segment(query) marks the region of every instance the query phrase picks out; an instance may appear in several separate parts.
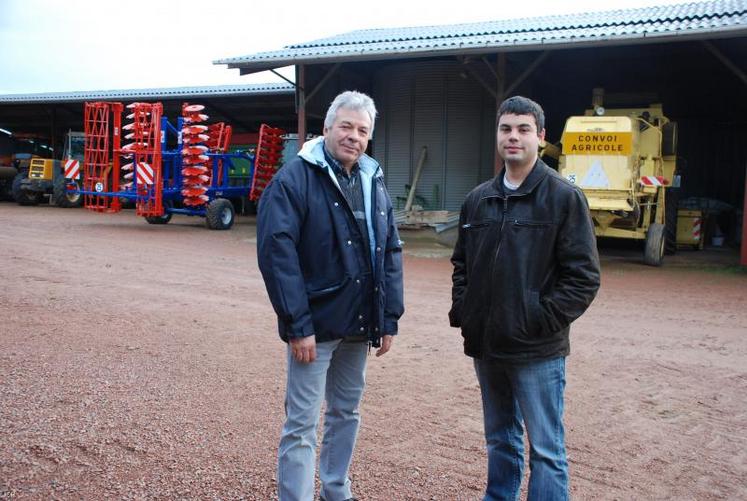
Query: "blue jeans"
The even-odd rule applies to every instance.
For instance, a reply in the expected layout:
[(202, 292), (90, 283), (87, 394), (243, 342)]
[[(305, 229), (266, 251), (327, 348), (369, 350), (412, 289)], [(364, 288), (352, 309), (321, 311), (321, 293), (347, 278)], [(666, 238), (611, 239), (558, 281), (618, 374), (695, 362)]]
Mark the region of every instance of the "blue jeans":
[(322, 485), (320, 494), (328, 501), (336, 501), (351, 498), (351, 484), (348, 474), (360, 422), (359, 405), (365, 384), (365, 371), (368, 346), (366, 342), (335, 341), (316, 343), (316, 361), (302, 364), (294, 359), (289, 345), (287, 352), (287, 382), (285, 406), (286, 418), (282, 431), (278, 454), (278, 495), (280, 501), (312, 501), (314, 496), (314, 480), (317, 437), (316, 433), (322, 401), (326, 399), (324, 430), (320, 455), (320, 480)]
[(486, 362), (475, 359), (474, 364), (482, 395), (485, 432), (488, 456), (488, 478), (485, 501), (518, 499), (523, 474), (524, 458), (523, 424), (525, 424), (530, 444), (530, 475), (528, 493), (528, 501), (568, 500), (568, 469), (564, 441), (563, 410), (563, 397), (565, 385), (565, 357), (520, 365), (509, 365)]

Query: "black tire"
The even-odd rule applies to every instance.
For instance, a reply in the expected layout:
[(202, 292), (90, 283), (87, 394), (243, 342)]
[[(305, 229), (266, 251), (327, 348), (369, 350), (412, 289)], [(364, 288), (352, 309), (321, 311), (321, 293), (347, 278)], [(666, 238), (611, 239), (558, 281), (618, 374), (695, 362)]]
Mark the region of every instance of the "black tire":
[(677, 215), (679, 196), (679, 190), (676, 188), (667, 188), (665, 192), (665, 254), (672, 255), (676, 253), (677, 247), (676, 238), (677, 240)]
[(42, 194), (40, 193), (27, 191), (22, 189), (21, 184), (29, 175), (25, 172), (19, 172), (13, 179), (11, 191), (14, 199), (18, 204), (26, 206), (31, 205), (37, 205), (41, 202)]
[(164, 225), (169, 223), (172, 217), (171, 213), (166, 212), (160, 216), (145, 216), (145, 220), (150, 224), (155, 224)]
[[(80, 207), (83, 202), (83, 196), (79, 193), (72, 193), (67, 190), (67, 184), (68, 180), (64, 177), (60, 176), (54, 181), (53, 190), (53, 201), (58, 207), (67, 208)], [(77, 188), (81, 188), (79, 184)]]
[(644, 252), (644, 263), (651, 266), (661, 266), (663, 261), (665, 242), (665, 226), (659, 223), (652, 223), (649, 228), (646, 236)]
[(233, 206), (229, 200), (221, 198), (217, 198), (208, 204), (206, 218), (206, 224), (209, 229), (218, 230), (227, 230), (231, 228), (234, 222), (235, 216), (235, 211)]

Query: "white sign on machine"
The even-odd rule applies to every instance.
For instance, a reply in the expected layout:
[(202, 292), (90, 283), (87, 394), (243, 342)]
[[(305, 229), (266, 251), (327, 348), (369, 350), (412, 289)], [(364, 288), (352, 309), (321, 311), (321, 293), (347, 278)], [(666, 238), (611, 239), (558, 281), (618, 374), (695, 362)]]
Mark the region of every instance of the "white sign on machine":
[(608, 177), (602, 165), (601, 160), (594, 160), (591, 166), (579, 185), (583, 188), (602, 189), (608, 189), (610, 185)]

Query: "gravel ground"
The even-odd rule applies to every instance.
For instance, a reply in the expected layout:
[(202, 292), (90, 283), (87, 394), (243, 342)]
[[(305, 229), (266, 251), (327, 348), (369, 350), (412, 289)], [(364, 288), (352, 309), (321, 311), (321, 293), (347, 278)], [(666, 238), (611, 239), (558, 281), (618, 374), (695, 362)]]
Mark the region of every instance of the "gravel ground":
[[(275, 499), (275, 457), (283, 416), (284, 346), (275, 333), (275, 320), (257, 270), (253, 220), (242, 217), (231, 232), (208, 231), (200, 220), (176, 215), (168, 226), (150, 226), (129, 211), (113, 215), (2, 203), (0, 207), (2, 278), (0, 296), (0, 499)], [(735, 262), (734, 253), (682, 253), (659, 269), (643, 267), (636, 252), (611, 250), (603, 255), (603, 287), (591, 310), (574, 325), (566, 397), (566, 427), (574, 499), (746, 499), (747, 490), (747, 275), (722, 264)], [(447, 326), (451, 270), (447, 250), (417, 242), (406, 247), (406, 314), (391, 354), (370, 358), (361, 432), (352, 471), (355, 492), (362, 500), (478, 500), (484, 487), (486, 463), (478, 387), (469, 360), (462, 354), (459, 333)]]

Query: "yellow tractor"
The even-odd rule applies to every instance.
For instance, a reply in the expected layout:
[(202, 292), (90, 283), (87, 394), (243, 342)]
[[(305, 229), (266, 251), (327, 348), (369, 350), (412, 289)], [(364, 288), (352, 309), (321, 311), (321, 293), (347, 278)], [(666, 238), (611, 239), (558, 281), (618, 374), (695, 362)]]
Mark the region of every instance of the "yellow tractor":
[(65, 172), (72, 164), (74, 172), (82, 172), (84, 137), (82, 132), (69, 132), (66, 137), (65, 147), (62, 161), (30, 155), (16, 162), (17, 173), (12, 183), (12, 189), (13, 198), (21, 205), (38, 205), (46, 195), (51, 196), (51, 201), (60, 207), (78, 207), (82, 205), (82, 196), (76, 192), (68, 189), (74, 183), (80, 187), (80, 181), (75, 178), (65, 178)]
[(584, 116), (574, 116), (567, 119), (562, 138), (562, 150), (559, 159), (559, 171), (562, 176), (582, 189), (587, 198), (595, 226), (596, 236), (644, 240), (644, 262), (649, 265), (661, 266), (665, 252), (673, 252), (676, 247), (676, 232), (677, 209), (672, 188), (680, 182), (676, 175), (676, 123), (670, 121), (664, 116), (661, 105), (655, 104), (645, 108), (603, 109), (600, 92), (596, 90), (592, 109), (586, 111)]

